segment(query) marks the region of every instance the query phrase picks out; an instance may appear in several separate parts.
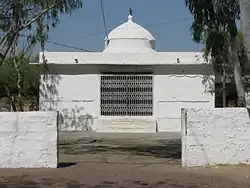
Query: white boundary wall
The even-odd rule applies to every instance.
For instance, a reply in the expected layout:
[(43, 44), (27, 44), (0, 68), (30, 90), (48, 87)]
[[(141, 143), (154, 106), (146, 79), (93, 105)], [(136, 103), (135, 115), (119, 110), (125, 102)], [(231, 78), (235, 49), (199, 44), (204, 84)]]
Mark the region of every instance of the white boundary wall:
[(248, 111), (246, 108), (214, 108), (212, 109), (182, 109), (182, 165), (185, 167), (198, 166), (215, 165), (238, 164), (250, 164), (250, 121)]
[(57, 122), (57, 112), (38, 112), (34, 111), (32, 112), (0, 112), (0, 168), (40, 168), (44, 167), (51, 168), (56, 168), (58, 163), (57, 139), (58, 135)]

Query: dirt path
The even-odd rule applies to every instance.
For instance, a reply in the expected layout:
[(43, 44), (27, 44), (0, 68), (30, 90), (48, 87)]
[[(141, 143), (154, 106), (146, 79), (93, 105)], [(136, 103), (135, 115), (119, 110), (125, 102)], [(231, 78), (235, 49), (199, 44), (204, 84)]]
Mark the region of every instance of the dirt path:
[(210, 169), (199, 169), (187, 170), (166, 165), (165, 166), (159, 165), (131, 165), (125, 164), (121, 165), (111, 164), (77, 164), (77, 165), (65, 168), (53, 169), (38, 169), (0, 170), (1, 177), (0, 180), (0, 187), (19, 187), (23, 188), (34, 187), (46, 187), (75, 188), (82, 187), (86, 188), (117, 187), (126, 187), (128, 188), (139, 187), (185, 188), (200, 188), (204, 187), (219, 188), (250, 188), (250, 183), (247, 174), (250, 175), (250, 167), (235, 167), (235, 169), (230, 168)]
[(61, 168), (55, 169), (0, 169), (0, 188), (21, 187), (21, 188), (36, 187), (45, 187), (76, 188), (80, 187), (87, 188), (125, 187), (130, 188), (136, 187), (179, 188), (250, 188), (250, 167), (246, 166), (207, 168), (185, 169), (180, 166), (181, 162), (181, 146), (179, 134), (158, 135), (136, 134), (131, 135), (123, 134), (95, 134), (66, 133), (60, 134), (59, 159)]
[[(167, 164), (180, 165), (181, 153), (181, 141), (179, 136), (173, 135), (172, 136), (168, 135), (167, 139), (161, 135), (157, 136), (154, 134), (134, 134), (130, 135), (126, 134), (102, 134), (91, 134), (91, 136), (86, 136), (84, 133), (82, 137), (77, 135), (75, 140), (67, 138), (61, 136), (60, 147), (60, 161), (63, 162), (75, 162), (75, 161), (87, 163), (101, 163), (124, 164)], [(68, 135), (72, 138), (72, 134)]]

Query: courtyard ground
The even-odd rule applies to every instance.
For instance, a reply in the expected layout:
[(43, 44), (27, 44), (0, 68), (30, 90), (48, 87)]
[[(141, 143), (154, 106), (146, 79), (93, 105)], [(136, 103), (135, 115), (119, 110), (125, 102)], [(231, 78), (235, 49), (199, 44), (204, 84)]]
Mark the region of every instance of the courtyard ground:
[(126, 134), (122, 133), (118, 134), (104, 133), (90, 133), (62, 132), (60, 136), (59, 156), (60, 168), (56, 169), (0, 169), (0, 188), (19, 187), (27, 188), (30, 187), (62, 187), (75, 188), (79, 187), (90, 188), (126, 187), (130, 188), (137, 187), (189, 188), (200, 188), (204, 187), (219, 188), (250, 188), (250, 167), (246, 166), (224, 166), (209, 168), (199, 168), (185, 169), (181, 167), (181, 148), (180, 135), (176, 133), (140, 134)]

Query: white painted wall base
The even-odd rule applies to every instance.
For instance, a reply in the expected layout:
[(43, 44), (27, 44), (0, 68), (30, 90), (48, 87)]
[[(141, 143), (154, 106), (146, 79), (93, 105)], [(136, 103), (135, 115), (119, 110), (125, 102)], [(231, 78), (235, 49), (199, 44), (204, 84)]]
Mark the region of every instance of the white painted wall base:
[(250, 120), (248, 110), (245, 108), (213, 108), (211, 109), (192, 109), (182, 110), (182, 164), (184, 167), (213, 165), (242, 164), (250, 164)]
[(99, 132), (118, 132), (137, 133), (155, 133), (156, 131), (156, 122), (153, 118), (145, 117), (103, 117), (97, 120), (97, 124), (96, 131)]
[(179, 132), (180, 134), (181, 130), (181, 118), (179, 117), (177, 118), (158, 118), (157, 121), (157, 128), (158, 132)]
[(0, 168), (56, 168), (58, 164), (57, 138), (58, 134), (57, 123), (57, 112), (0, 112)]
[[(78, 67), (74, 64), (63, 74), (59, 74), (41, 75), (40, 96), (39, 111), (59, 111), (59, 129), (63, 131), (86, 131), (109, 132), (140, 132), (144, 133), (153, 132), (181, 132), (181, 108), (210, 108), (214, 107), (214, 95), (206, 91), (206, 88), (203, 83), (204, 76), (201, 72), (202, 67), (191, 68), (188, 66), (184, 66), (175, 65), (163, 67), (159, 70), (159, 68), (149, 68), (153, 73), (153, 117), (133, 117), (128, 121), (123, 119), (111, 117), (111, 118), (101, 116), (101, 93), (100, 70), (108, 70), (114, 72), (125, 69), (122, 67), (118, 67), (112, 68), (105, 64), (92, 67)], [(127, 68), (129, 71), (136, 69), (138, 71), (143, 70), (147, 67), (141, 65), (140, 66)], [(66, 74), (70, 70), (74, 71), (83, 70), (90, 73)], [(190, 69), (194, 69), (197, 74), (190, 75)], [(53, 68), (61, 69), (61, 64)]]

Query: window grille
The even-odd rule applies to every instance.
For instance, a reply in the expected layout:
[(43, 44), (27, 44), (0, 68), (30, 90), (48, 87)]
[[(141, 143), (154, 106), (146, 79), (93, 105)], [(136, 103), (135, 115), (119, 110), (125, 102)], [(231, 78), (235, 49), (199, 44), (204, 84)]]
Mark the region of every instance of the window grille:
[(116, 73), (117, 74), (101, 74), (101, 115), (106, 116), (153, 116), (153, 76), (149, 74), (123, 74), (125, 73), (120, 74)]

